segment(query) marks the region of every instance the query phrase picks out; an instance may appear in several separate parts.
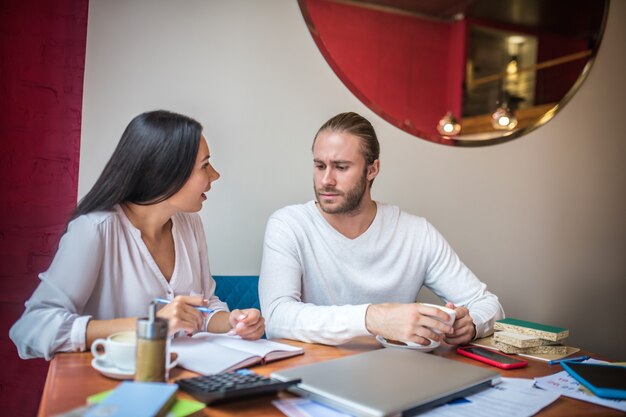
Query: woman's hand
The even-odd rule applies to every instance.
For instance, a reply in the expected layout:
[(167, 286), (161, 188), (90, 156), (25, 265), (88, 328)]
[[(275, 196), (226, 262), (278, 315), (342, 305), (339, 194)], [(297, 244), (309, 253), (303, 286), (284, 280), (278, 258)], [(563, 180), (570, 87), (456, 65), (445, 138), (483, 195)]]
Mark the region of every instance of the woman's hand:
[(203, 331), (202, 327), (204, 318), (202, 313), (193, 306), (207, 306), (207, 301), (201, 296), (177, 296), (168, 304), (167, 304), (157, 312), (157, 316), (168, 319), (169, 325), (169, 334), (171, 335), (184, 330), (189, 336), (198, 330)]
[(265, 330), (264, 319), (261, 315), (260, 311), (256, 309), (245, 309), (241, 310), (237, 309), (231, 312), (229, 316), (229, 321), (232, 328), (228, 333), (232, 335), (237, 334), (243, 339), (254, 340), (258, 339), (263, 336)]

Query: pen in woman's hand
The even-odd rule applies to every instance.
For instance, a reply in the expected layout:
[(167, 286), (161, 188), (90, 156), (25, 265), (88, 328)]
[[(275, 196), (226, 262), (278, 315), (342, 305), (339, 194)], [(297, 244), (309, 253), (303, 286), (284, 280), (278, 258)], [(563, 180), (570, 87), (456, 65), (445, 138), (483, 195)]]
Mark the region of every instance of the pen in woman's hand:
[[(213, 313), (215, 310), (212, 309), (207, 307), (201, 306), (191, 306), (194, 308), (203, 313), (208, 314)], [(159, 298), (155, 298), (154, 302), (161, 304), (170, 304), (171, 302), (170, 300)]]

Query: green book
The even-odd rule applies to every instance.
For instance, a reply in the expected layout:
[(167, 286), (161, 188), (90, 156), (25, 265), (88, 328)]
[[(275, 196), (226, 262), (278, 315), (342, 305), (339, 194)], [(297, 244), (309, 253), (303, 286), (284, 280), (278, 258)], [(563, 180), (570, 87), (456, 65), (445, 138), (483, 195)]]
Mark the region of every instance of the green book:
[(566, 338), (569, 334), (569, 330), (565, 328), (516, 319), (514, 318), (507, 318), (496, 321), (494, 325), (494, 330), (502, 330), (517, 333), (537, 336), (542, 339), (553, 341), (558, 341)]

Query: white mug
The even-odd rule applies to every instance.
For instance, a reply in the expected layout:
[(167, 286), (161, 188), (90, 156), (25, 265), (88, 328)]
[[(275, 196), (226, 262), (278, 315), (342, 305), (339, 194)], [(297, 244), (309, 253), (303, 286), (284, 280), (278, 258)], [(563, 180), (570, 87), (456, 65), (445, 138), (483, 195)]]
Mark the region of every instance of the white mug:
[[(444, 306), (426, 303), (418, 303), (422, 305), (436, 308), (450, 315), (448, 321), (442, 321), (439, 317), (433, 316), (428, 316), (431, 317), (450, 326), (453, 326), (456, 316), (456, 311), (450, 308)], [(436, 334), (441, 334), (440, 330), (432, 329)], [(430, 339), (432, 343), (438, 343)]]
[[(112, 334), (106, 339), (98, 339), (94, 341), (91, 347), (91, 351), (94, 357), (108, 365), (127, 372), (135, 372), (136, 366), (136, 353), (137, 339), (135, 331), (125, 331)], [(169, 339), (167, 344), (166, 365), (166, 370), (173, 369), (178, 363), (178, 354), (169, 350)], [(101, 346), (102, 352), (98, 350)]]
[[(134, 372), (135, 368), (136, 342), (136, 335), (134, 331), (126, 331), (112, 334), (105, 339), (98, 339), (94, 341), (91, 347), (91, 351), (94, 357), (110, 366), (112, 366), (124, 371)], [(102, 351), (98, 350), (102, 347)]]

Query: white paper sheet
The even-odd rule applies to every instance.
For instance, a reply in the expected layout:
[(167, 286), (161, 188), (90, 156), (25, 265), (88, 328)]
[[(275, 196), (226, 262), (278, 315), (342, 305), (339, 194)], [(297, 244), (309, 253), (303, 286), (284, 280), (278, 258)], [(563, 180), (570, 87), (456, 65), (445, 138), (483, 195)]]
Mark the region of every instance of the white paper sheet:
[(424, 417), (473, 417), (479, 415), (483, 417), (528, 417), (533, 415), (556, 400), (561, 395), (557, 392), (541, 390), (533, 387), (533, 380), (516, 378), (502, 378), (502, 382), (494, 387), (482, 391), (466, 398), (468, 402), (443, 405), (423, 414)]
[(301, 398), (278, 400), (273, 401), (274, 406), (289, 417), (353, 417), (350, 415), (307, 399)]
[[(580, 384), (564, 370), (557, 373), (543, 377), (535, 378), (535, 385), (540, 388), (554, 392), (558, 392), (563, 395), (580, 400), (589, 402), (611, 408), (617, 409), (626, 412), (626, 400), (620, 400), (604, 399), (581, 390)], [(605, 362), (591, 359), (585, 363), (603, 363)]]

